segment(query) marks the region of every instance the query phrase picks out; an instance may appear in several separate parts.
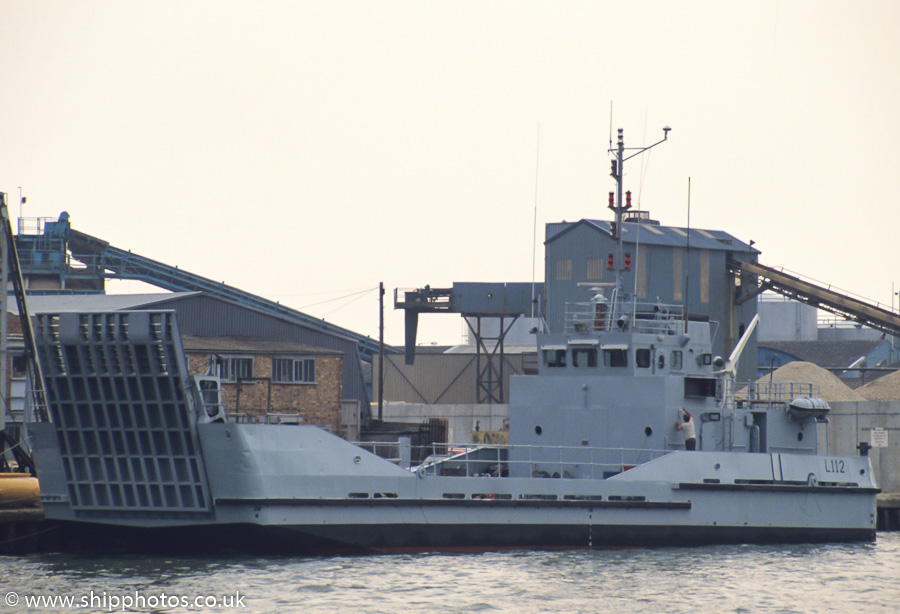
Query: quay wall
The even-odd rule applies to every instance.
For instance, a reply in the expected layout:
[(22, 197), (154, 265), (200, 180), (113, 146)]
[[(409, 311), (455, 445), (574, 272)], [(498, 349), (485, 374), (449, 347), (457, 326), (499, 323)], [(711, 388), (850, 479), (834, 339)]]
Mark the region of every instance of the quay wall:
[(887, 447), (871, 448), (868, 453), (871, 459), (876, 481), (880, 489), (886, 493), (900, 492), (900, 401), (855, 401), (851, 402), (829, 402), (831, 409), (828, 415), (828, 423), (819, 427), (818, 432), (819, 450), (825, 453), (839, 455), (857, 455), (859, 442), (872, 443), (872, 430), (883, 429), (887, 435)]
[(29, 507), (16, 509), (0, 509), (0, 555), (21, 555), (39, 552), (52, 552), (61, 550), (61, 534), (55, 522), (45, 520), (42, 508), (38, 507)]

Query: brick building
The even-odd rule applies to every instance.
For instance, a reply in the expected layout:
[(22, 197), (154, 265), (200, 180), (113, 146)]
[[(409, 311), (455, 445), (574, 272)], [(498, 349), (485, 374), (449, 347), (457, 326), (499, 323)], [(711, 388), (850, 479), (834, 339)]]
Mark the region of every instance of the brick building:
[(184, 336), (183, 343), (190, 373), (196, 375), (206, 374), (213, 360), (223, 382), (223, 394), (227, 412), (243, 419), (254, 420), (267, 414), (279, 414), (282, 420), (288, 419), (285, 414), (299, 416), (301, 423), (323, 426), (337, 434), (341, 434), (343, 354), (338, 351), (296, 343), (265, 339), (241, 337), (200, 337)]

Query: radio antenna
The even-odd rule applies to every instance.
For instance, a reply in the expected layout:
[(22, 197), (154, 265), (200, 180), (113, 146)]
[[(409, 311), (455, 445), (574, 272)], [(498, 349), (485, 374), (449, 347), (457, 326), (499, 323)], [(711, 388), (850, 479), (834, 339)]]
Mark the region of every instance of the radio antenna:
[(534, 206), (533, 233), (532, 281), (531, 304), (531, 318), (534, 319), (535, 315), (535, 306), (536, 298), (535, 294), (536, 274), (536, 239), (537, 225), (538, 193), (539, 163), (540, 137), (540, 123), (538, 123), (536, 154), (535, 181)]
[(610, 104), (610, 113), (609, 136), (609, 151), (613, 151), (612, 140), (612, 136), (613, 114), (613, 102), (611, 99)]
[(689, 282), (690, 258), (690, 211), (691, 189), (691, 178), (688, 177), (687, 213), (687, 225), (686, 258), (687, 262), (684, 269), (685, 273), (684, 292), (684, 333), (687, 334), (688, 330), (688, 308), (689, 304), (688, 300)]

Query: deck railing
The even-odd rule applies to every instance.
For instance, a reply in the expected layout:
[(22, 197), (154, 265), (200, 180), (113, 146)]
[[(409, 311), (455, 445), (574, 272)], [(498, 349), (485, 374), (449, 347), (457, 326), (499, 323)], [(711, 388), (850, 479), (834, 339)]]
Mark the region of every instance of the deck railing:
[(677, 323), (683, 319), (683, 306), (657, 303), (619, 303), (613, 311), (611, 304), (603, 302), (571, 302), (566, 304), (564, 320), (564, 330), (568, 333), (580, 333), (619, 330), (630, 330), (655, 334), (665, 334), (677, 328)]
[(789, 403), (795, 399), (800, 398), (818, 397), (820, 393), (819, 385), (811, 383), (765, 381), (749, 382), (736, 382), (729, 379), (725, 379), (726, 398), (732, 398), (736, 404), (746, 403), (753, 404)]
[[(529, 477), (597, 479), (606, 478), (665, 455), (674, 450), (638, 448), (609, 448), (574, 446), (433, 443), (426, 446), (412, 446), (403, 442), (353, 442), (358, 446), (421, 475), (504, 477), (511, 475)], [(424, 459), (418, 463), (411, 463), (410, 458)]]

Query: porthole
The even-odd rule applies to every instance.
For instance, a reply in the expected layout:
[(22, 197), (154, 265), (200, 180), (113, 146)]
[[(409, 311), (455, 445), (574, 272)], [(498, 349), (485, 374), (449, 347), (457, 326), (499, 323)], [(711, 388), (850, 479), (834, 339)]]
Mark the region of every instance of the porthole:
[(534, 431), (537, 435), (541, 435), (542, 433), (542, 428), (540, 425), (536, 425), (534, 429)]

